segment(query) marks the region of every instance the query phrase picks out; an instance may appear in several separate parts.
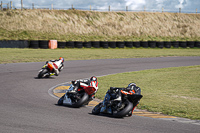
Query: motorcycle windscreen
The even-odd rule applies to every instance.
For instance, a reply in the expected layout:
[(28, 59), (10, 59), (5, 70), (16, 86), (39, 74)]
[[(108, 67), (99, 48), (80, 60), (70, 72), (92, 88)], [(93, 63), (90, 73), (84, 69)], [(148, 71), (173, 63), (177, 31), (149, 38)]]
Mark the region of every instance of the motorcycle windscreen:
[(110, 99), (111, 97), (107, 92), (104, 98), (103, 105), (103, 106), (100, 111), (102, 113), (110, 113), (111, 115), (112, 111), (110, 107), (108, 109), (106, 106), (106, 101), (107, 103)]

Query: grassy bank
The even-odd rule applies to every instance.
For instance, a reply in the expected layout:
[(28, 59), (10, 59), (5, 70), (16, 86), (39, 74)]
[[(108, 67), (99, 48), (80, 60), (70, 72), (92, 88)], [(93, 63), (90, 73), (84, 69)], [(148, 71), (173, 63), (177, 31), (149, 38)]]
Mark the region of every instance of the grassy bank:
[(90, 11), (68, 10), (41, 10), (18, 10), (0, 11), (0, 40), (46, 40), (55, 39), (61, 41), (104, 41), (146, 41), (150, 40), (171, 41), (200, 41), (200, 14), (159, 13), (139, 12), (102, 12)]
[(0, 48), (0, 63), (7, 63), (28, 62), (40, 62), (47, 61), (47, 60), (59, 58), (60, 56), (64, 57), (66, 61), (69, 60), (80, 60), (101, 59), (105, 59), (126, 58), (136, 58), (157, 57), (178, 56), (200, 56), (200, 49), (187, 49), (181, 48), (175, 49), (171, 49), (163, 48), (165, 49), (151, 48), (131, 48), (117, 49), (119, 48), (111, 49), (112, 48), (106, 49), (99, 49), (101, 48), (95, 49), (93, 48), (89, 49), (85, 48), (79, 49), (75, 48), (75, 49), (46, 49), (27, 49), (7, 48)]
[(162, 69), (152, 70), (145, 70), (141, 71), (124, 73), (111, 75), (98, 78), (100, 83), (99, 86), (100, 89), (97, 93), (97, 98), (103, 99), (107, 90), (111, 87), (126, 87), (130, 82), (134, 82), (141, 88), (143, 97), (140, 102), (137, 108), (144, 109), (154, 112), (160, 112), (164, 114), (181, 117), (192, 119), (196, 119), (200, 120), (200, 81), (199, 83), (200, 75), (200, 66), (191, 66), (187, 67), (167, 68)]

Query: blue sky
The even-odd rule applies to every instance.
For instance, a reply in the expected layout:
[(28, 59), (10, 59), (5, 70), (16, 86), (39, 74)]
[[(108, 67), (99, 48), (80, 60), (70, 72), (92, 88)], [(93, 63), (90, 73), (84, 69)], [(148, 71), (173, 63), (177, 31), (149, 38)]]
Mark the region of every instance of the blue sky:
[[(200, 0), (23, 0), (23, 6), (26, 8), (32, 8), (32, 3), (34, 3), (34, 7), (37, 8), (51, 8), (52, 3), (54, 8), (64, 9), (68, 9), (70, 8), (73, 3), (73, 7), (77, 9), (89, 9), (91, 4), (92, 9), (103, 10), (108, 10), (108, 7), (110, 4), (111, 10), (124, 10), (127, 5), (129, 10), (144, 10), (144, 6), (146, 10), (153, 10), (158, 11), (164, 8), (165, 11), (176, 11), (180, 8), (182, 8), (182, 11), (191, 12), (195, 12), (196, 8), (198, 9), (198, 12), (200, 12)], [(21, 6), (21, 0), (13, 0), (13, 4), (16, 8), (20, 8)], [(4, 2), (2, 3), (7, 3), (11, 1), (11, 0), (2, 0)]]

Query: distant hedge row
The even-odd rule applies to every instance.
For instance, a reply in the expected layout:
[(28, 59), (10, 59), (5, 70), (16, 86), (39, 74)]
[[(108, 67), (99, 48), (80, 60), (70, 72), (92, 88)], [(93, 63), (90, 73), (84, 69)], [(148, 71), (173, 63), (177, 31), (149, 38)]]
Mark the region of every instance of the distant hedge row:
[[(140, 48), (140, 47), (147, 48), (180, 48), (178, 47), (185, 48), (193, 48), (195, 47), (200, 48), (200, 41), (162, 41), (164, 42), (156, 41), (137, 41), (133, 42), (129, 41), (92, 41), (88, 42), (76, 41), (70, 41), (66, 42), (57, 42), (57, 48), (126, 48), (124, 47), (133, 48), (131, 47)], [(36, 49), (39, 48), (46, 49), (50, 48), (48, 46), (49, 41), (43, 40), (36, 41), (34, 40), (26, 41), (28, 40), (10, 40), (8, 41), (0, 41), (0, 48), (32, 48)]]

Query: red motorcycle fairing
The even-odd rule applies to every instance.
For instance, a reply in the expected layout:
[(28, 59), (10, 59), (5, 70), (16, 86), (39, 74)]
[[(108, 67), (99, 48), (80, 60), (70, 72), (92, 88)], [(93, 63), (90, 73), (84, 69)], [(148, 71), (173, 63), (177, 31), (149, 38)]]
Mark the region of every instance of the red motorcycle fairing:
[(78, 91), (84, 90), (89, 96), (93, 94), (96, 90), (94, 87), (85, 87), (81, 88), (78, 88), (77, 92)]

